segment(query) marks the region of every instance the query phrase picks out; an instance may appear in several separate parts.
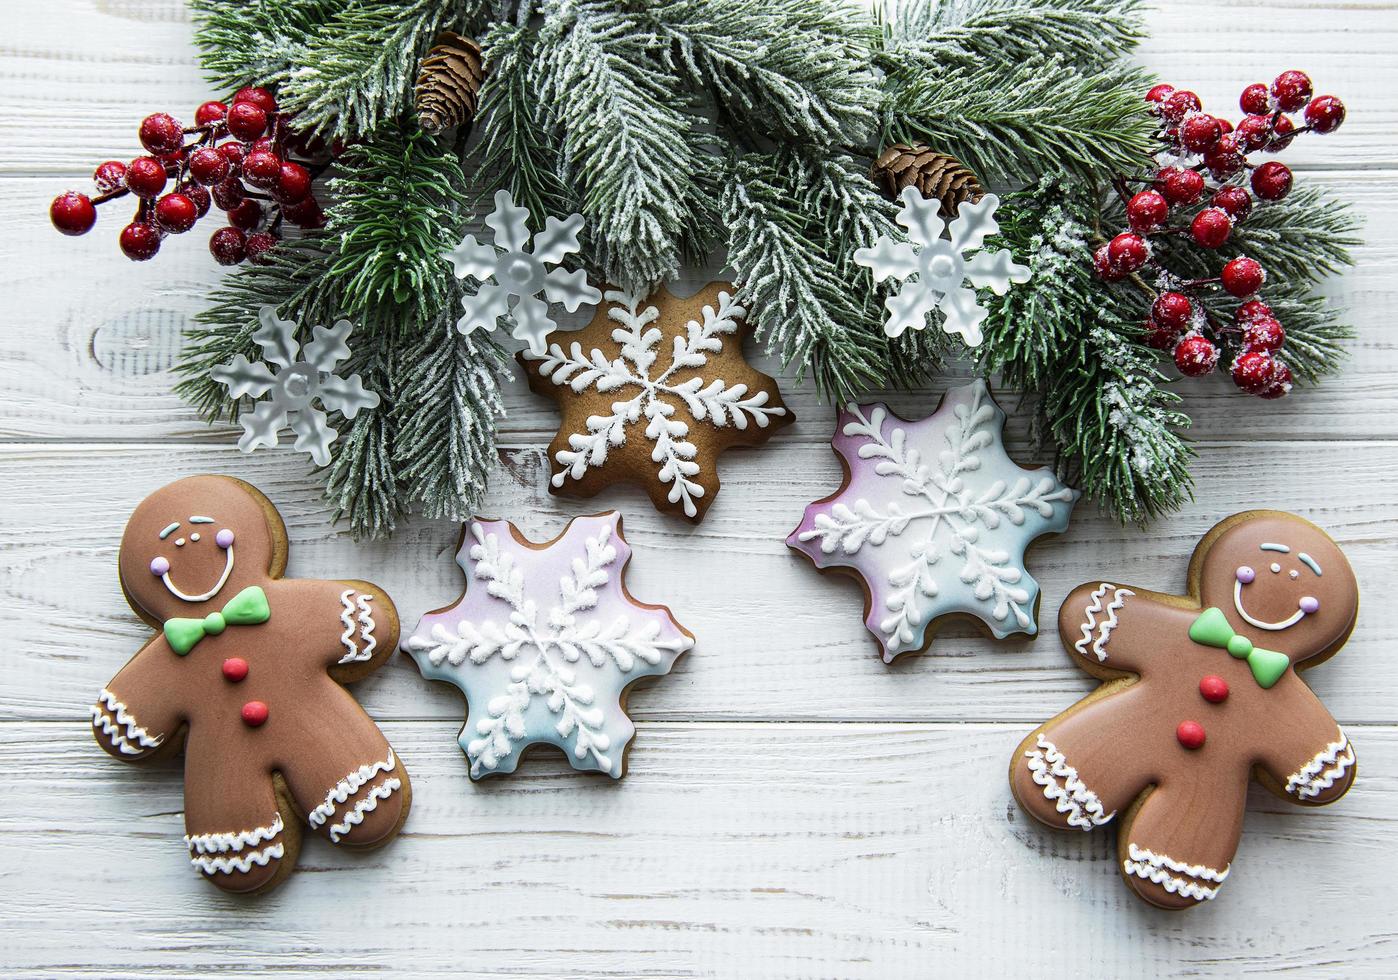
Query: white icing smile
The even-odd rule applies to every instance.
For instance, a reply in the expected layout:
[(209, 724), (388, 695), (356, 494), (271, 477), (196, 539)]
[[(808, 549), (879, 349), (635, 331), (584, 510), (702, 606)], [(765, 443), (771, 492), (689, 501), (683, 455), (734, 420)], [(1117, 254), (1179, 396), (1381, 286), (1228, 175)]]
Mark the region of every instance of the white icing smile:
[(1299, 607), (1293, 615), (1283, 621), (1275, 622), (1268, 622), (1257, 619), (1247, 612), (1243, 605), (1242, 594), (1243, 582), (1239, 579), (1235, 584), (1234, 603), (1237, 611), (1247, 623), (1257, 628), (1272, 631), (1280, 631), (1289, 628), (1302, 620), (1307, 613), (1305, 608)]
[(186, 594), (175, 585), (168, 570), (161, 575), (161, 580), (169, 592), (177, 598), (187, 602), (202, 602), (212, 598), (218, 594), (229, 579), (234, 566), (234, 550), (231, 544), (226, 548), (225, 568), (213, 588), (201, 594), (195, 595)]

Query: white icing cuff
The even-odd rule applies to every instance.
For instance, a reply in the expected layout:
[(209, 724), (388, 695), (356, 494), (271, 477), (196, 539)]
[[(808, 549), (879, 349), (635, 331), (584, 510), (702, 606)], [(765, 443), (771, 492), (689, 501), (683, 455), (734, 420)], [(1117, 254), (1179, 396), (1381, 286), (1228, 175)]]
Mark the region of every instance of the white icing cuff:
[(308, 823), (313, 827), (318, 828), (335, 815), (336, 810), (351, 796), (380, 773), (390, 773), (395, 767), (396, 763), (394, 755), (391, 749), (384, 760), (365, 765), (349, 773), (335, 784), (327, 794), (325, 800), (308, 815)]
[[(284, 831), (284, 825), (279, 812), (271, 824), (242, 831), (186, 835), (184, 839), (189, 849), (193, 866), (204, 875), (247, 873), (254, 864), (265, 867), (269, 862), (284, 857), (284, 842), (270, 843)], [(266, 842), (270, 846), (256, 847)]]
[(1054, 802), (1057, 812), (1066, 816), (1068, 824), (1086, 831), (1109, 822), (1117, 812), (1106, 813), (1098, 796), (1085, 786), (1074, 767), (1068, 765), (1062, 753), (1041, 733), (1037, 738), (1038, 748), (1026, 752), (1027, 764), (1034, 782), (1043, 788), (1044, 797)]
[[(341, 665), (372, 660), (377, 641), (374, 635), (375, 623), (370, 606), (375, 596), (360, 594), (355, 598), (355, 590), (347, 589), (341, 594), (342, 612), (339, 618), (345, 628), (339, 640), (347, 651), (337, 662)], [(358, 637), (364, 643), (361, 648), (353, 642), (358, 626)]]
[(129, 713), (124, 703), (120, 702), (108, 689), (102, 689), (98, 703), (93, 705), (91, 711), (93, 728), (97, 730), (123, 755), (135, 756), (158, 747), (164, 741), (164, 734), (152, 737), (146, 729), (138, 725), (133, 715)]
[(1355, 755), (1345, 735), (1341, 731), (1339, 740), (1331, 743), (1304, 766), (1288, 778), (1285, 789), (1287, 793), (1302, 800), (1313, 799), (1332, 787), (1355, 764)]
[[(1106, 661), (1108, 656), (1105, 647), (1113, 630), (1118, 626), (1117, 612), (1124, 606), (1126, 597), (1136, 595), (1133, 591), (1123, 588), (1117, 588), (1109, 583), (1102, 583), (1091, 595), (1092, 602), (1085, 611), (1087, 619), (1081, 626), (1082, 637), (1073, 645), (1078, 654), (1087, 656), (1088, 644), (1100, 663)], [(1103, 601), (1108, 591), (1112, 591), (1112, 600), (1105, 608), (1105, 617), (1099, 624), (1096, 617), (1104, 611)]]
[(337, 843), (341, 837), (347, 834), (364, 820), (366, 814), (375, 810), (380, 800), (386, 800), (403, 785), (398, 778), (392, 777), (372, 787), (365, 797), (357, 801), (341, 822), (330, 826), (330, 838), (333, 843)]
[(1198, 901), (1208, 901), (1216, 897), (1219, 888), (1200, 884), (1202, 880), (1219, 886), (1227, 877), (1232, 865), (1220, 871), (1202, 864), (1189, 864), (1138, 846), (1133, 842), (1128, 845), (1129, 858), (1123, 862), (1123, 868), (1126, 873), (1161, 886), (1165, 891)]

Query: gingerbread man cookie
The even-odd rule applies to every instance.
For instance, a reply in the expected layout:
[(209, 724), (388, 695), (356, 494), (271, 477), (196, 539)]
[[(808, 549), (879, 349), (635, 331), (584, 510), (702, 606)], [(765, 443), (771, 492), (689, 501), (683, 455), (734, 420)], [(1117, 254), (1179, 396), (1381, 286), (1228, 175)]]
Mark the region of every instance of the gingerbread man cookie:
[(1089, 831), (1119, 818), (1118, 858), (1124, 880), (1141, 898), (1164, 909), (1183, 909), (1214, 898), (1228, 877), (1242, 830), (1249, 773), (1277, 795), (1303, 805), (1327, 805), (1348, 791), (1356, 772), (1355, 750), (1331, 715), (1297, 673), (1338, 653), (1355, 626), (1359, 587), (1341, 549), (1320, 529), (1293, 514), (1256, 510), (1228, 518), (1203, 537), (1189, 565), (1187, 596), (1166, 595), (1101, 581), (1079, 586), (1063, 604), (1058, 618), (1061, 640), (1082, 668), (1107, 683), (1032, 733), (1020, 744), (1010, 765), (1010, 781), (1016, 799), (1033, 817), (1055, 828)]
[(94, 736), (107, 753), (125, 761), (140, 761), (184, 748), (186, 842), (194, 868), (220, 888), (237, 893), (264, 892), (280, 882), (295, 866), (304, 821), (332, 842), (352, 847), (376, 847), (394, 838), (410, 810), (409, 776), (380, 730), (341, 684), (358, 680), (380, 667), (396, 649), (399, 627), (395, 606), (381, 589), (362, 581), (282, 580), (288, 549), (285, 527), (273, 505), (255, 487), (226, 476), (197, 476), (177, 481), (151, 495), (137, 509), (126, 527), (118, 559), (122, 588), (135, 613), (159, 631), (105, 687), (92, 710)]

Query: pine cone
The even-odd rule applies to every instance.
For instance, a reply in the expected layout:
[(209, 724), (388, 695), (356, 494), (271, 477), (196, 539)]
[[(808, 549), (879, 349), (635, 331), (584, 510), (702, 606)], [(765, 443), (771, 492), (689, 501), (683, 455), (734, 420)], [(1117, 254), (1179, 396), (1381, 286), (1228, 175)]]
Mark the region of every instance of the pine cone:
[(897, 198), (906, 186), (915, 186), (926, 198), (940, 200), (942, 218), (949, 219), (955, 215), (961, 203), (967, 201), (978, 202), (984, 195), (984, 189), (975, 174), (953, 157), (934, 151), (922, 144), (894, 144), (886, 149), (873, 164), (871, 176), (890, 198)]
[(474, 40), (449, 31), (443, 31), (423, 59), (415, 86), (415, 104), (420, 128), (428, 134), (435, 135), (447, 129), (468, 125), (473, 121), (477, 107), (479, 91), (484, 77), (480, 47)]

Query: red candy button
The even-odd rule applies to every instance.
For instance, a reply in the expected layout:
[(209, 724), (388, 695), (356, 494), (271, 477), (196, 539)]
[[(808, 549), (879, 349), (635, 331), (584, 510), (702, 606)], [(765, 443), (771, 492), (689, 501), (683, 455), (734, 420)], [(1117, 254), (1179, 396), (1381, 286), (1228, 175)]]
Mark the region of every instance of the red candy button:
[(245, 659), (234, 657), (225, 660), (222, 665), (222, 673), (226, 680), (236, 683), (245, 679), (249, 672), (249, 666)]
[(258, 701), (249, 701), (242, 707), (241, 716), (244, 723), (251, 727), (259, 727), (267, 721), (269, 714), (269, 709), (265, 703)]
[(1216, 675), (1207, 675), (1201, 679), (1199, 686), (1200, 693), (1208, 701), (1215, 704), (1224, 702), (1229, 697), (1229, 686), (1224, 679)]
[(1205, 744), (1206, 736), (1203, 726), (1194, 721), (1184, 721), (1179, 724), (1176, 732), (1177, 738), (1180, 744), (1188, 750), (1197, 750)]

